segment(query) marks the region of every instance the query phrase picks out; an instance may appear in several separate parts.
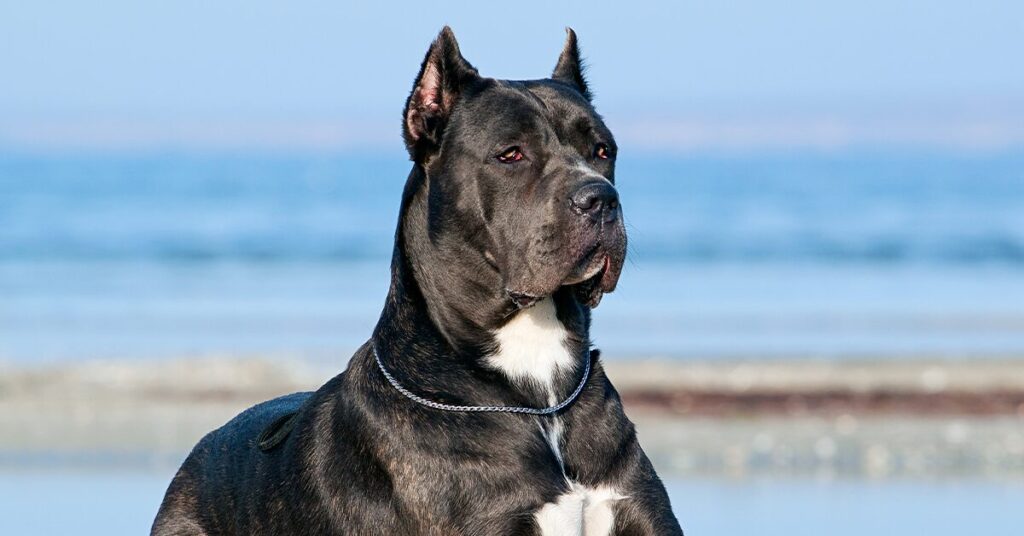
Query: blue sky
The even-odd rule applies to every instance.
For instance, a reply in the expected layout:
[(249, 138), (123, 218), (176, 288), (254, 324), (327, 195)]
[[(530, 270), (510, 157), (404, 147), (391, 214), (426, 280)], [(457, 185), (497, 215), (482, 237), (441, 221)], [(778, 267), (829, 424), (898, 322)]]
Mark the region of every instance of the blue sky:
[(536, 78), (549, 74), (569, 24), (579, 32), (599, 106), (610, 122), (643, 145), (771, 144), (889, 142), (1013, 145), (1024, 140), (1024, 69), (1024, 3), (1008, 1), (957, 1), (761, 2), (633, 2), (616, 5), (593, 2), (484, 3), (476, 2), (386, 3), (224, 1), (108, 2), (5, 2), (0, 23), (0, 145), (147, 145), (289, 144), (322, 146), (394, 143), (401, 104), (428, 43), (443, 24), (452, 24), (466, 56), (486, 75), (504, 78)]

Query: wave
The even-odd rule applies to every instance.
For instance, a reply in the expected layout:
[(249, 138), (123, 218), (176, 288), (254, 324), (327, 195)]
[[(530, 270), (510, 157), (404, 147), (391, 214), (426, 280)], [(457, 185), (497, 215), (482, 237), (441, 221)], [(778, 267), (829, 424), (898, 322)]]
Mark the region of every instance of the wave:
[[(954, 264), (995, 263), (1024, 267), (1024, 153), (994, 156), (817, 154), (723, 158), (648, 157), (621, 161), (618, 172), (634, 260), (673, 263), (905, 263)], [(347, 262), (390, 257), (398, 202), (408, 164), (403, 158), (341, 157), (324, 159), (274, 158), (257, 155), (54, 158), (42, 157), (4, 158), (0, 154), (0, 262), (145, 261), (183, 263), (220, 262)]]
[[(836, 239), (759, 241), (721, 240), (699, 236), (687, 241), (660, 240), (634, 241), (630, 247), (630, 255), (634, 261), (689, 264), (710, 263), (783, 263), (790, 262), (836, 264), (849, 263), (872, 264), (967, 264), (990, 263), (1024, 267), (1024, 241), (1014, 236), (995, 234), (968, 240), (921, 241), (911, 238), (862, 241)], [(391, 242), (387, 236), (377, 241), (364, 238), (339, 242), (311, 240), (296, 241), (253, 240), (229, 243), (208, 244), (184, 240), (173, 243), (72, 243), (48, 244), (44, 242), (0, 245), (0, 262), (58, 261), (63, 262), (98, 261), (192, 263), (219, 262), (225, 261), (251, 263), (278, 262), (350, 262), (387, 259), (391, 254)]]

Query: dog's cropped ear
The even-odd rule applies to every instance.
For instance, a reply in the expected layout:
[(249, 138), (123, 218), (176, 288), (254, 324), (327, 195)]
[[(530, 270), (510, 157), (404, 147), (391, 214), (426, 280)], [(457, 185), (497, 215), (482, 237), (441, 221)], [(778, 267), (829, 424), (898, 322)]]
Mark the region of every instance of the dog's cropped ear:
[(476, 69), (463, 58), (453, 31), (446, 25), (433, 43), (427, 53), (404, 109), (403, 134), (408, 149), (413, 159), (418, 161), (439, 148), (446, 123), (463, 89), (479, 76)]
[(582, 95), (589, 101), (592, 97), (587, 85), (584, 75), (584, 66), (581, 59), (576, 35), (573, 29), (566, 28), (567, 36), (564, 46), (552, 75), (552, 79), (560, 81), (568, 84), (579, 90)]

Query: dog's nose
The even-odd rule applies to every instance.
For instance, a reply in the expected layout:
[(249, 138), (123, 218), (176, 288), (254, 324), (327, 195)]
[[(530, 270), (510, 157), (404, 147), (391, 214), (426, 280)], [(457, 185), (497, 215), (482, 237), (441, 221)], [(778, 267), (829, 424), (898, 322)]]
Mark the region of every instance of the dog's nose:
[(596, 217), (602, 217), (609, 220), (613, 219), (617, 216), (619, 203), (617, 192), (613, 186), (606, 181), (586, 183), (574, 192), (571, 197), (572, 206), (581, 213)]

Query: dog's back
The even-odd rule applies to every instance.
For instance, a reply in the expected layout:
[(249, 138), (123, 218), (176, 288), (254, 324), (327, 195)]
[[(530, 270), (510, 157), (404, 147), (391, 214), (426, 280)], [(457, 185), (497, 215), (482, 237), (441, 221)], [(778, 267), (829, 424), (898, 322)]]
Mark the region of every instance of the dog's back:
[[(220, 428), (209, 433), (196, 445), (172, 481), (152, 527), (152, 535), (207, 534), (209, 527), (216, 527), (234, 534), (240, 525), (239, 519), (226, 519), (219, 513), (234, 510), (238, 516), (248, 516), (247, 507), (253, 504), (246, 496), (260, 488), (262, 483), (280, 481), (276, 476), (287, 478), (282, 472), (286, 466), (279, 461), (290, 422), (314, 393), (300, 392), (263, 402), (244, 411)], [(259, 519), (259, 515), (248, 519)]]

